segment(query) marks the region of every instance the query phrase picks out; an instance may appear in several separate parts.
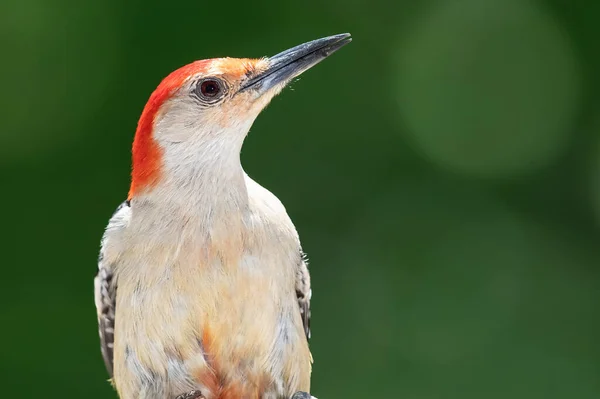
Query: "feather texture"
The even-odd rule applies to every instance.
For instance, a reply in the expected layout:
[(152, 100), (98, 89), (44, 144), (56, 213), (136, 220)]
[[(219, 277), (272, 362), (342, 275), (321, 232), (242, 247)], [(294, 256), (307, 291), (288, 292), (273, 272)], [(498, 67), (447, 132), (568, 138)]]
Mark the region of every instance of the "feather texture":
[[(98, 269), (97, 274), (94, 280), (95, 302), (97, 312), (101, 351), (107, 370), (111, 378), (113, 377), (113, 364), (114, 336), (116, 305), (117, 284), (113, 270), (113, 266), (107, 258), (106, 254), (109, 238), (105, 231), (101, 244), (101, 246), (98, 262)], [(130, 215), (130, 201), (124, 201), (113, 214), (110, 220), (106, 231), (114, 230), (123, 226), (128, 222)]]

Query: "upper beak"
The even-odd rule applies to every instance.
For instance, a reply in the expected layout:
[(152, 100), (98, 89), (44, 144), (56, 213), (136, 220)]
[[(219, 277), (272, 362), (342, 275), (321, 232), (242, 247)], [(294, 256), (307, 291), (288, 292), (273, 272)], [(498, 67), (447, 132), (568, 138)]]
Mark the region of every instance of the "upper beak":
[(352, 39), (349, 33), (344, 33), (319, 39), (302, 44), (282, 52), (268, 59), (269, 65), (267, 69), (249, 79), (245, 82), (240, 90), (245, 90), (249, 88), (253, 88), (263, 93), (275, 86), (286, 83), (318, 63), (345, 45), (349, 43)]

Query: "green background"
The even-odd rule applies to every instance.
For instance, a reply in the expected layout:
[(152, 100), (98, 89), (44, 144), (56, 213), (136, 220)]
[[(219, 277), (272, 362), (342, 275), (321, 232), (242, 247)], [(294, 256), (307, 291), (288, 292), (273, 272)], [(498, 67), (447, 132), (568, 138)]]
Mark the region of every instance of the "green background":
[(1, 398), (114, 398), (99, 351), (92, 291), (100, 236), (112, 212), (128, 193), (131, 142), (139, 115), (151, 91), (168, 72), (193, 60), (220, 56), (259, 57), (329, 34), (352, 32), (355, 41), (296, 81), (258, 118), (243, 148), (242, 159), (247, 172), (281, 199), (295, 222), (310, 260), (313, 283), (313, 394), (322, 399), (349, 398), (456, 399), (483, 398), (600, 398), (600, 110), (600, 2), (593, 0), (548, 1), (486, 0), (425, 1), (345, 0), (291, 2), (271, 1), (147, 1), (3, 0), (0, 4), (1, 87), (0, 150), (1, 207), (0, 372)]

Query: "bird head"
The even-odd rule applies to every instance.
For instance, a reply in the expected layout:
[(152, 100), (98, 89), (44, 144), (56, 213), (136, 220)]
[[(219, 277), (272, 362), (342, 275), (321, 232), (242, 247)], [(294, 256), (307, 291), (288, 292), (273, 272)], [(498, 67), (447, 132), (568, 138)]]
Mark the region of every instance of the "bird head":
[(220, 58), (196, 61), (177, 69), (166, 77), (151, 95), (139, 120), (133, 146), (133, 168), (129, 198), (141, 193), (150, 191), (162, 181), (179, 177), (180, 184), (195, 174), (206, 173), (206, 169), (212, 168), (221, 173), (227, 173), (227, 168), (239, 166), (239, 156), (242, 144), (254, 120), (265, 106), (293, 79), (351, 41), (350, 34), (341, 34), (316, 40), (291, 48), (272, 57), (256, 59)]

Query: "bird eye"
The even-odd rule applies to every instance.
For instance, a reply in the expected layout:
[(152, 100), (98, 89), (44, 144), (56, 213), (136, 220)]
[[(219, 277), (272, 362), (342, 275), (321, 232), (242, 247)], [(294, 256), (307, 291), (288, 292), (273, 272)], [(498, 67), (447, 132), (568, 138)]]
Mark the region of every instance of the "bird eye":
[(205, 79), (198, 82), (194, 91), (195, 95), (202, 101), (210, 103), (220, 99), (223, 95), (225, 90), (224, 84), (218, 79), (211, 78), (209, 79)]
[(213, 80), (206, 80), (201, 83), (201, 92), (204, 96), (211, 97), (215, 97), (220, 91), (219, 83)]

